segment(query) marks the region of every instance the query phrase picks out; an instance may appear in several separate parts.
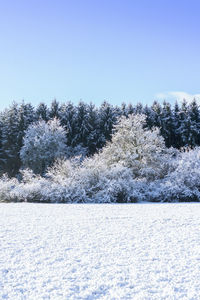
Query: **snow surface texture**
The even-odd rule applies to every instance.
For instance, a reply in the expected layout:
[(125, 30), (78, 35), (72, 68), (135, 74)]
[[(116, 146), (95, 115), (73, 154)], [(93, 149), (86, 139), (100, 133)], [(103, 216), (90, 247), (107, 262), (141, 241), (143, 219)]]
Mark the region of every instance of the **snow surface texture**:
[(0, 208), (0, 299), (10, 299), (14, 300), (23, 299), (33, 300), (48, 299), (132, 299), (136, 300), (155, 299), (200, 299), (200, 204), (191, 203), (165, 204), (128, 204), (118, 205), (106, 204), (102, 205), (94, 204), (71, 204), (67, 205), (55, 204), (35, 204), (23, 203), (11, 204), (1, 203)]

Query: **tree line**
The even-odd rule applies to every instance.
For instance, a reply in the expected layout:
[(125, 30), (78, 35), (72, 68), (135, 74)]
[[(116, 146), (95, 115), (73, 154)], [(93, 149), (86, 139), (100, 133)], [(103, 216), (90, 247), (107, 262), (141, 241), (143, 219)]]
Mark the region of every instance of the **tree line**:
[(31, 124), (40, 120), (48, 121), (57, 118), (64, 129), (66, 133), (66, 146), (71, 156), (81, 155), (90, 157), (104, 147), (107, 142), (111, 140), (114, 126), (116, 125), (118, 119), (123, 116), (127, 117), (131, 114), (144, 114), (146, 117), (146, 126), (149, 130), (156, 126), (160, 128), (160, 134), (164, 137), (165, 144), (168, 148), (173, 147), (179, 149), (183, 147), (189, 147), (193, 148), (200, 145), (200, 110), (195, 98), (191, 103), (187, 103), (184, 99), (181, 105), (177, 103), (172, 107), (166, 100), (161, 104), (155, 101), (151, 106), (143, 106), (140, 102), (136, 105), (122, 103), (122, 106), (114, 106), (105, 101), (98, 107), (91, 103), (87, 104), (81, 101), (78, 105), (68, 102), (61, 105), (57, 100), (53, 100), (49, 108), (45, 103), (41, 103), (35, 108), (29, 103), (22, 102), (21, 104), (14, 103), (9, 107), (0, 113), (0, 174), (6, 173), (11, 177), (16, 175), (21, 167), (20, 151), (23, 145), (23, 139), (26, 131)]

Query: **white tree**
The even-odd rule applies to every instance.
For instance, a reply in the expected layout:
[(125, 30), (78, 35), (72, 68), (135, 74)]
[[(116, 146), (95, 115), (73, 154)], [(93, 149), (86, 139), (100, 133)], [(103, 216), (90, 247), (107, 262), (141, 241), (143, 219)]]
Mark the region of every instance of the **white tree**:
[(176, 161), (176, 167), (175, 171), (169, 174), (168, 175), (161, 186), (161, 190), (163, 191), (163, 199), (166, 201), (200, 201), (200, 147), (187, 151), (180, 153)]
[(99, 154), (105, 161), (106, 165), (111, 166), (115, 164), (120, 162), (122, 165), (131, 169), (134, 177), (144, 177), (150, 180), (163, 177), (167, 174), (170, 163), (170, 159), (175, 150), (169, 149), (165, 147), (164, 139), (160, 136), (158, 127), (151, 130), (144, 128), (145, 122), (145, 116), (140, 114), (131, 115), (127, 118), (123, 116), (115, 127), (115, 131), (112, 137), (112, 141), (108, 143), (101, 153)]
[(67, 155), (66, 150), (67, 150), (66, 143), (66, 134), (64, 129), (56, 118), (47, 122), (43, 121), (44, 120), (31, 124), (27, 130), (23, 142), (23, 146), (20, 152), (20, 157), (22, 161), (24, 167), (32, 169), (34, 173), (43, 174), (47, 168), (47, 167), (51, 166), (55, 159), (61, 158)]

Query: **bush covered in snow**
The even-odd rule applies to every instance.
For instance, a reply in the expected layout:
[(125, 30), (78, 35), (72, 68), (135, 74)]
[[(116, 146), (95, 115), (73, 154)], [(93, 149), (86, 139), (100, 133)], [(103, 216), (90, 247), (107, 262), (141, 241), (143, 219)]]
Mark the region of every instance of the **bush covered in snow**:
[(182, 152), (176, 162), (177, 165), (175, 170), (166, 176), (165, 180), (162, 184), (161, 189), (167, 193), (167, 197), (163, 197), (165, 201), (200, 201), (200, 147), (199, 147), (189, 151)]
[(2, 176), (0, 180), (0, 202), (17, 201), (19, 201), (19, 199), (14, 197), (12, 194), (12, 192), (18, 185), (18, 180), (16, 178), (12, 178), (10, 179), (6, 174)]

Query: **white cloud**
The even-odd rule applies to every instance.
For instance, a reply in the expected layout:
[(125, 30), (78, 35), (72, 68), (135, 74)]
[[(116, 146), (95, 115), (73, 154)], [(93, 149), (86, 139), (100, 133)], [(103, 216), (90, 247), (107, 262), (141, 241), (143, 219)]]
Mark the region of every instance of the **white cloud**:
[(200, 104), (200, 94), (191, 94), (181, 91), (170, 91), (172, 92), (159, 93), (155, 95), (156, 99), (161, 100), (168, 100), (166, 101), (173, 100), (177, 100), (178, 102), (182, 102), (184, 98), (189, 104), (195, 98), (198, 103)]

